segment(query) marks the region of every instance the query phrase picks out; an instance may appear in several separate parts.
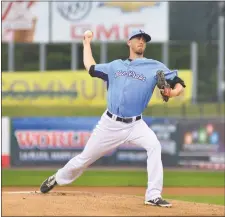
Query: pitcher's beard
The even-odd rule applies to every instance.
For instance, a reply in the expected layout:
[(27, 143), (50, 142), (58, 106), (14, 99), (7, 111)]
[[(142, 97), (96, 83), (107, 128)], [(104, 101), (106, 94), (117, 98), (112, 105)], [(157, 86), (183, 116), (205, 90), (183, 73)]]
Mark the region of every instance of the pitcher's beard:
[(134, 52), (139, 56), (140, 56), (144, 54), (144, 52), (142, 51), (136, 51), (138, 52)]

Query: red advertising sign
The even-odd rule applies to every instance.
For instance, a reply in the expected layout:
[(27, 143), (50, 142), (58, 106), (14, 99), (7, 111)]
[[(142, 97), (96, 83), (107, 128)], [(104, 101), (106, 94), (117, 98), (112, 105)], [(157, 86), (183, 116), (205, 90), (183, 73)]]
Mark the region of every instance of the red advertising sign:
[(18, 144), (21, 149), (32, 149), (36, 148), (41, 149), (70, 149), (83, 148), (86, 144), (91, 134), (89, 131), (56, 131), (58, 130), (50, 131), (42, 131), (22, 130), (19, 130), (15, 131), (15, 135)]

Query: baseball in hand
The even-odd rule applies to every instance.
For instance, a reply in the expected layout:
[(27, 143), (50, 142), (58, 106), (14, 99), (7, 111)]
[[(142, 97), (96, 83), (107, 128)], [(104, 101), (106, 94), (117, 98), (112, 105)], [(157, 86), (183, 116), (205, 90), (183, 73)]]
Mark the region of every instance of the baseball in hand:
[(93, 36), (93, 32), (90, 30), (88, 30), (84, 32), (84, 36), (90, 38)]

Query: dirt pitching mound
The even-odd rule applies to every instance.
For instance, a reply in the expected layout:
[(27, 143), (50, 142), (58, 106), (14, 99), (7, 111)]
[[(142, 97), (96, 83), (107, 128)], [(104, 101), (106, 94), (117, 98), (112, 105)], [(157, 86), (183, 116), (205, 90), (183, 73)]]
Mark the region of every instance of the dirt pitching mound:
[(63, 191), (58, 190), (47, 194), (42, 194), (36, 191), (3, 191), (2, 196), (2, 215), (5, 216), (72, 216), (83, 215), (90, 216), (176, 216), (217, 216), (224, 216), (224, 206), (178, 201), (174, 200), (170, 200), (173, 204), (173, 208), (163, 208), (144, 205), (143, 196), (137, 196), (121, 194), (117, 194), (77, 191)]

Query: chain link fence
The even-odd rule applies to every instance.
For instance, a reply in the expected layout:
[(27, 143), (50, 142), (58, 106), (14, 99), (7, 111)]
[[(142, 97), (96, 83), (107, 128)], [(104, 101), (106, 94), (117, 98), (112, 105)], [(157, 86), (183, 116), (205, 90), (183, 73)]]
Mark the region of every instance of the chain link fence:
[[(193, 102), (217, 102), (218, 100), (217, 92), (218, 74), (218, 43), (214, 41), (198, 43), (194, 42), (190, 43), (186, 42), (171, 41), (163, 44), (157, 43), (148, 44), (145, 54), (146, 57), (158, 60), (164, 63), (171, 69), (190, 69), (192, 72), (193, 80)], [(75, 44), (69, 43), (63, 43), (59, 44), (55, 43), (45, 44), (41, 44), (31, 43), (33, 44), (19, 43), (12, 44), (2, 43), (2, 72), (21, 72), (61, 70), (80, 70), (84, 69), (83, 62), (83, 48), (82, 43)], [(93, 55), (97, 63), (108, 62), (118, 58), (125, 59), (128, 57), (128, 49), (125, 43), (93, 43), (92, 45)]]

